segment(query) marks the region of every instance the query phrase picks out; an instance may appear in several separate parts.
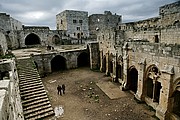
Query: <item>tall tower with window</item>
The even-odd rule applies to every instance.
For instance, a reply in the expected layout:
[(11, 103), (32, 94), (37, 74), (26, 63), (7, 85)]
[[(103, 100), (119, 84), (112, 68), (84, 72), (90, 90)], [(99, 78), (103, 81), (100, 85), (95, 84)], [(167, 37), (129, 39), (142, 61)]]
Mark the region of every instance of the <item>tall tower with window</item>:
[(67, 32), (66, 31), (66, 36), (68, 36), (74, 38), (80, 39), (89, 37), (89, 33), (88, 16), (88, 12), (82, 11), (66, 10), (56, 15), (56, 20), (57, 30), (66, 30)]

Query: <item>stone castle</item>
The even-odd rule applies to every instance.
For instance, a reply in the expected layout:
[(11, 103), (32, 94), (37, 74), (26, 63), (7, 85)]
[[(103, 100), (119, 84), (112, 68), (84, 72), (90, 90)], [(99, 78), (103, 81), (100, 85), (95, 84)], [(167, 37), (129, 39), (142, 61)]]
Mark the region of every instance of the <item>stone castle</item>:
[[(56, 20), (57, 30), (50, 30), (49, 27), (31, 26), (25, 26), (19, 21), (4, 13), (0, 13), (0, 56), (7, 59), (0, 59), (0, 76), (1, 80), (0, 89), (1, 96), (0, 119), (22, 119), (31, 118), (31, 114), (26, 115), (29, 111), (25, 111), (26, 108), (22, 105), (24, 98), (20, 95), (22, 91), (19, 83), (21, 82), (18, 74), (22, 74), (18, 70), (16, 63), (18, 59), (27, 57), (32, 60), (36, 67), (40, 76), (59, 70), (75, 68), (88, 64), (91, 69), (98, 69), (102, 72), (111, 77), (113, 82), (117, 82), (120, 83), (120, 89), (124, 91), (128, 90), (132, 91), (136, 99), (149, 105), (156, 111), (156, 116), (162, 120), (176, 120), (180, 119), (180, 39), (180, 1), (159, 7), (159, 16), (135, 22), (122, 23), (121, 15), (112, 14), (110, 11), (105, 11), (104, 14), (95, 14), (88, 16), (88, 12), (82, 11), (78, 11), (66, 10), (56, 16)], [(27, 52), (29, 48), (46, 48), (49, 50), (39, 51), (35, 51), (31, 50), (29, 54), (17, 56), (17, 54), (12, 51), (22, 50)], [(71, 48), (60, 50), (57, 48), (65, 45), (81, 45), (78, 49)], [(16, 56), (16, 60), (14, 57), (7, 60), (8, 55)], [(37, 116), (32, 115), (32, 118)]]

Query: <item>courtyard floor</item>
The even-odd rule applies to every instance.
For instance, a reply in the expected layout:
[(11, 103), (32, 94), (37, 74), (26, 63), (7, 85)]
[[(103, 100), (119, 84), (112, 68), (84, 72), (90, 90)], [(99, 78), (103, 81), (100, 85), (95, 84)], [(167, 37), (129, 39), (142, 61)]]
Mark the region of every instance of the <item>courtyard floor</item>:
[[(120, 90), (118, 83), (112, 83), (110, 77), (104, 76), (104, 73), (91, 71), (89, 68), (79, 68), (75, 69), (53, 73), (42, 79), (46, 90), (47, 90), (52, 106), (55, 110), (56, 116), (51, 119), (52, 120), (56, 119), (57, 120), (156, 120), (155, 116), (155, 112), (149, 107), (145, 104), (140, 104), (135, 101), (133, 94), (128, 91), (125, 92)], [(57, 86), (62, 84), (66, 84), (66, 89), (65, 94), (61, 96), (57, 94)]]

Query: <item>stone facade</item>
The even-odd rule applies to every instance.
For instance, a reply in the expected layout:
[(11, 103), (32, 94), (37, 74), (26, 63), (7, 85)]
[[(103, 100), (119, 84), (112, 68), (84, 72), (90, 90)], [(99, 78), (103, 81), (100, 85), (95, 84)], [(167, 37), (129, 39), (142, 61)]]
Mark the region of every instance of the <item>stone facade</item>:
[(82, 11), (80, 11), (66, 10), (56, 15), (56, 18), (57, 30), (65, 30), (67, 31), (66, 35), (73, 38), (78, 38), (78, 39), (82, 38), (86, 38), (89, 37), (89, 33), (88, 16), (88, 12)]
[(174, 3), (160, 7), (160, 16), (136, 22), (126, 23), (122, 23), (121, 25), (117, 26), (117, 30), (107, 28), (99, 32), (97, 39), (99, 43), (100, 59), (100, 70), (108, 75), (112, 76), (112, 81), (119, 82), (121, 90), (131, 90), (134, 94), (135, 98), (141, 101), (145, 101), (151, 107), (156, 110), (156, 115), (159, 119), (164, 120), (162, 119), (171, 120), (180, 119), (180, 106), (179, 102), (180, 96), (180, 78), (179, 80), (180, 74), (179, 75), (180, 65), (179, 56), (180, 48), (179, 44), (180, 36), (179, 16), (180, 12), (180, 1)]
[(114, 15), (109, 11), (104, 11), (104, 14), (93, 14), (89, 16), (89, 25), (90, 37), (94, 38), (95, 37), (96, 39), (96, 36), (99, 30), (103, 29), (105, 27), (109, 27), (116, 28), (116, 26), (120, 24), (122, 22), (121, 15), (118, 15), (114, 14)]
[(16, 67), (15, 60), (13, 59), (5, 59), (2, 61), (0, 61), (0, 119), (3, 120), (24, 120), (23, 112), (22, 107), (20, 95), (19, 86), (19, 80)]

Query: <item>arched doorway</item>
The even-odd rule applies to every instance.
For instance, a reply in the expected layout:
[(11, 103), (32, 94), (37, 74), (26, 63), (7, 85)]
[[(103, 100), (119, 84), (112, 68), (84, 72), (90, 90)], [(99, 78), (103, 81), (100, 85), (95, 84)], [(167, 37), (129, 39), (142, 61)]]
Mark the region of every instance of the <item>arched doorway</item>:
[(127, 81), (128, 85), (128, 88), (134, 92), (135, 94), (137, 92), (138, 82), (138, 72), (136, 68), (134, 67), (130, 67), (128, 71), (128, 77), (127, 75), (128, 79), (128, 83)]
[(103, 57), (102, 66), (102, 72), (106, 72), (106, 56)]
[(55, 45), (60, 44), (61, 44), (61, 42), (59, 36), (55, 35), (54, 35), (52, 39), (52, 41)]
[(180, 116), (180, 91), (177, 90), (175, 91), (173, 97), (174, 95), (173, 109), (173, 113), (177, 115), (179, 118)]
[(78, 68), (79, 67), (89, 67), (90, 65), (89, 58), (89, 54), (87, 52), (83, 52), (78, 56), (77, 61)]
[(32, 33), (28, 35), (27, 36), (25, 39), (25, 45), (35, 45), (40, 44), (40, 39), (36, 34)]
[(81, 37), (80, 33), (78, 33), (77, 36), (78, 39), (82, 38)]
[(66, 59), (63, 57), (59, 55), (55, 56), (51, 61), (51, 71), (54, 72), (64, 70), (66, 69)]
[(109, 74), (113, 73), (113, 59), (114, 57), (112, 53), (109, 55), (108, 68), (108, 70)]
[(119, 82), (118, 78), (119, 79), (122, 79), (122, 66), (118, 64), (116, 67), (116, 81), (114, 82)]
[(151, 66), (147, 68), (147, 70), (145, 74), (146, 74), (145, 77), (146, 77), (145, 80), (145, 90), (144, 90), (147, 97), (151, 98), (153, 101), (154, 102), (155, 102), (159, 103), (160, 93), (161, 88), (162, 88), (161, 84), (158, 80), (159, 76), (160, 78), (160, 73), (158, 69), (155, 65), (151, 65)]

